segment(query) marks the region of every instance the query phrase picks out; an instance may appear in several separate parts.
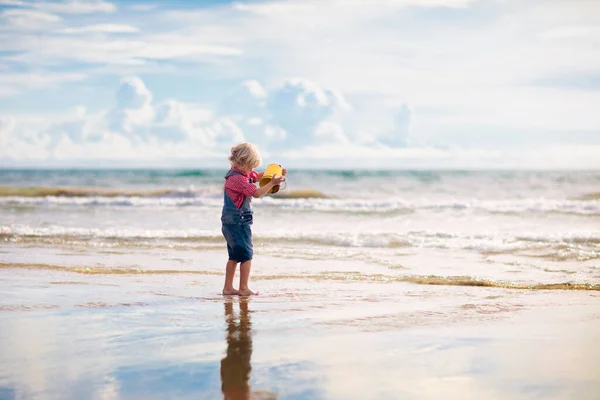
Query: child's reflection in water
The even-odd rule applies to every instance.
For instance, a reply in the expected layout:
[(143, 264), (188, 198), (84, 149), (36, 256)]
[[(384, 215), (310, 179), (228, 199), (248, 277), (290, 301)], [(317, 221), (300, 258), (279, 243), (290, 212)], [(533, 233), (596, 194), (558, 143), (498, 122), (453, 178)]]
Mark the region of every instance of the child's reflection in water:
[(226, 357), (221, 360), (221, 371), (222, 391), (225, 400), (251, 399), (250, 387), (249, 382), (251, 371), (252, 339), (251, 334), (251, 323), (248, 308), (248, 298), (240, 298), (239, 303), (239, 322), (234, 312), (234, 303), (233, 299), (226, 299), (224, 304), (225, 308), (225, 318), (227, 325), (226, 331), (227, 349)]
[(225, 300), (225, 318), (227, 325), (226, 332), (227, 350), (226, 355), (221, 362), (221, 372), (222, 392), (225, 400), (275, 399), (278, 397), (275, 393), (261, 392), (255, 392), (251, 393), (250, 386), (252, 343), (251, 320), (248, 308), (249, 298), (239, 298), (239, 321), (234, 312), (234, 299), (230, 298)]

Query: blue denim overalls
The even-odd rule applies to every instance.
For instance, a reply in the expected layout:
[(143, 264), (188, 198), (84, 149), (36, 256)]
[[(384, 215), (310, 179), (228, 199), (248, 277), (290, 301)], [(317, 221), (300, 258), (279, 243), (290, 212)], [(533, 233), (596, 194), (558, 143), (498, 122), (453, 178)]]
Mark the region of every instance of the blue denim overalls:
[[(229, 260), (234, 260), (241, 263), (253, 259), (253, 248), (251, 227), (253, 220), (253, 212), (251, 206), (251, 197), (246, 197), (240, 209), (238, 209), (224, 189), (224, 204), (221, 217), (222, 227), (222, 232), (227, 242), (227, 247), (229, 256)], [(237, 171), (229, 171), (224, 178), (226, 179), (234, 175), (243, 175)]]

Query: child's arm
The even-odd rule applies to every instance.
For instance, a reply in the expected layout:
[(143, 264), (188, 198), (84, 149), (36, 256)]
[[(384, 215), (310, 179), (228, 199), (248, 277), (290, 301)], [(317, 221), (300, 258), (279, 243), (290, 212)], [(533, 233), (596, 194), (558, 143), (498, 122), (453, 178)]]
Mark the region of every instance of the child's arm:
[(266, 185), (261, 187), (256, 190), (252, 196), (255, 198), (258, 198), (262, 196), (268, 192), (273, 186), (280, 184), (280, 183), (285, 181), (284, 177), (278, 175), (274, 175), (272, 179)]

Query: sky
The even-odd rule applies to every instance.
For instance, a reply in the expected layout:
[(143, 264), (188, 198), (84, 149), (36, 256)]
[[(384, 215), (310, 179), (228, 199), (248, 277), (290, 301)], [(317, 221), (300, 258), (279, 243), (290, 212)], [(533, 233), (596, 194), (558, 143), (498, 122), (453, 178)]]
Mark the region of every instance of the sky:
[(600, 0), (387, 0), (121, 1), (87, 0), (48, 1), (0, 0), (0, 166), (69, 167), (142, 166), (165, 167), (202, 167), (226, 165), (229, 147), (244, 140), (256, 143), (265, 161), (301, 167), (494, 169), (499, 168), (546, 169), (600, 169)]

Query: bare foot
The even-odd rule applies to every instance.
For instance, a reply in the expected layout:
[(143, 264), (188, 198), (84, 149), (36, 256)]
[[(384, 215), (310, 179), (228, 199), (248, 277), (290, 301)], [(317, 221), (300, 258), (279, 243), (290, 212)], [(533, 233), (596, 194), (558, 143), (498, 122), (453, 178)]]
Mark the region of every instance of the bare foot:
[(239, 290), (238, 293), (240, 296), (244, 296), (257, 295), (260, 293), (258, 291), (254, 292), (249, 289), (241, 289), (243, 290)]
[(233, 288), (224, 288), (222, 292), (223, 295), (237, 295), (241, 293), (237, 290)]

